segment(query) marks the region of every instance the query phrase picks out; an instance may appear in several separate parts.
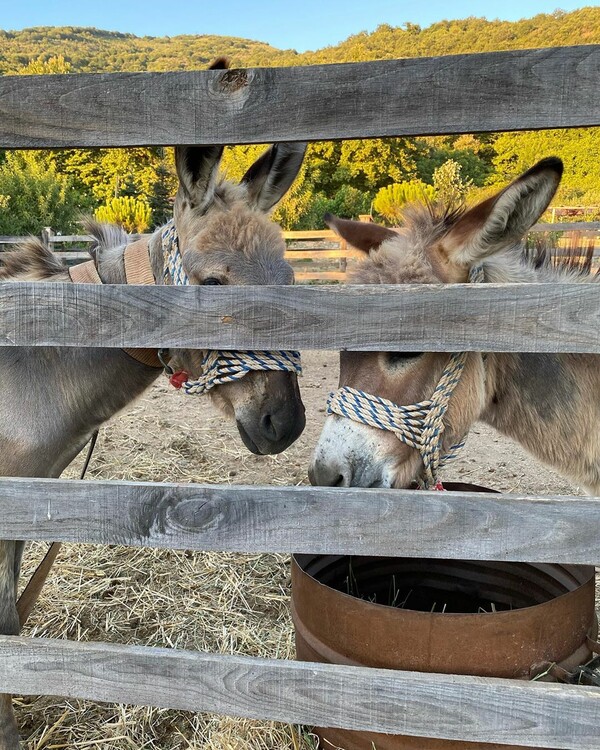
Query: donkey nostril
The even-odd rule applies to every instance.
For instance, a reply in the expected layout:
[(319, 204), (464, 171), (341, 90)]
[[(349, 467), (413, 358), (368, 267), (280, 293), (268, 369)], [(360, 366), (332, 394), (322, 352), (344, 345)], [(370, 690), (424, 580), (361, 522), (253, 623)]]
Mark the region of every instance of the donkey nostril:
[(343, 467), (339, 467), (331, 466), (324, 462), (319, 461), (315, 461), (309, 470), (309, 478), (312, 484), (316, 486), (337, 487), (346, 487), (351, 486), (352, 475), (350, 470), (345, 471)]
[(271, 415), (269, 414), (264, 414), (261, 418), (260, 422), (261, 432), (264, 437), (269, 440), (273, 442), (277, 440), (278, 436), (278, 432), (275, 424)]

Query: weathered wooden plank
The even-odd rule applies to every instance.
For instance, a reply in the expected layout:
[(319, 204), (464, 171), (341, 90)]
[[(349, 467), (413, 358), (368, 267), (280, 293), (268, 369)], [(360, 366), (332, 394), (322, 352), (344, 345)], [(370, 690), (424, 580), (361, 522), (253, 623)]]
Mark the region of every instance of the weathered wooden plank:
[(295, 272), (295, 277), (296, 281), (322, 280), (323, 281), (344, 281), (346, 278), (346, 273), (337, 271), (308, 271), (304, 272)]
[(28, 237), (18, 236), (0, 236), (0, 245), (13, 245), (18, 244), (29, 238)]
[(328, 240), (341, 242), (340, 237), (332, 230), (326, 229), (328, 230), (297, 230), (283, 231), (283, 236), (285, 240), (309, 241), (310, 240)]
[(214, 143), (221, 144), (497, 131), (599, 125), (600, 45), (583, 46), (303, 67), (159, 73), (125, 73), (48, 76), (5, 76), (0, 79), (0, 148), (88, 147)]
[(76, 235), (51, 235), (50, 240), (53, 244), (70, 243), (78, 243), (83, 244), (94, 241), (94, 237), (90, 235), (79, 234), (81, 235), (74, 234)]
[(69, 261), (73, 263), (78, 262), (82, 262), (90, 259), (90, 254), (84, 251), (79, 251), (74, 250), (70, 251), (58, 251), (54, 254), (61, 259)]
[(352, 554), (538, 562), (593, 564), (600, 563), (600, 498), (452, 493), (350, 488), (234, 486), (6, 478), (0, 479), (0, 539), (16, 539), (243, 552), (297, 552), (327, 554)]
[(529, 231), (534, 232), (561, 231), (577, 231), (596, 232), (600, 231), (600, 222), (563, 222), (559, 223), (539, 223), (534, 225)]
[(560, 284), (347, 286), (245, 287), (86, 285), (58, 283), (0, 282), (0, 346), (41, 346), (144, 347), (153, 346), (234, 349), (318, 349), (474, 351), (527, 351), (600, 352), (600, 295), (596, 284)]
[(187, 710), (220, 713), (258, 719), (428, 737), (562, 749), (597, 750), (600, 719), (600, 688), (478, 677), (420, 673), (214, 654), (170, 649), (0, 636), (0, 689), (4, 692), (31, 695), (41, 694)]
[(365, 258), (364, 254), (359, 251), (349, 248), (347, 250), (342, 248), (331, 250), (327, 250), (319, 248), (312, 248), (307, 250), (303, 249), (298, 251), (294, 249), (286, 251), (285, 256), (286, 260), (290, 261), (307, 260), (311, 260), (315, 262), (319, 262), (323, 260), (337, 260), (350, 257), (355, 258)]

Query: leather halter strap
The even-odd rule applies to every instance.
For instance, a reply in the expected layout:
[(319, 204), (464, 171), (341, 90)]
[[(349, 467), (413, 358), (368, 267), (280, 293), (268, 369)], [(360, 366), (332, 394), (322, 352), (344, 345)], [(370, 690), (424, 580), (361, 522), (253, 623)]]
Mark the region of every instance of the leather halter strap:
[[(127, 284), (142, 285), (154, 285), (155, 281), (149, 257), (148, 242), (143, 238), (125, 247), (123, 258)], [(70, 267), (68, 273), (73, 283), (103, 284), (102, 280), (99, 275), (94, 260)], [(123, 351), (137, 361), (147, 366), (159, 369), (163, 367), (159, 359), (156, 349), (130, 348), (124, 348)]]

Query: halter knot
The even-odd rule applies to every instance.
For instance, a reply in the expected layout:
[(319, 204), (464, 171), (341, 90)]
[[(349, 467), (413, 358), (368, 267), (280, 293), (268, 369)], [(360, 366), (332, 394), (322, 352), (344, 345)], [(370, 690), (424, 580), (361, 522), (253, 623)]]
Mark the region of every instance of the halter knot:
[[(250, 371), (288, 371), (300, 375), (302, 371), (299, 352), (291, 351), (230, 351), (210, 350), (205, 354), (201, 367), (201, 374), (197, 380), (190, 380), (188, 374), (182, 371), (170, 376), (176, 378), (175, 387), (182, 388), (187, 395), (202, 395), (215, 386), (240, 380)], [(163, 280), (165, 284), (180, 285), (189, 285), (189, 279), (183, 267), (182, 258), (174, 222), (170, 221), (165, 227), (161, 235), (164, 263), (164, 271)]]

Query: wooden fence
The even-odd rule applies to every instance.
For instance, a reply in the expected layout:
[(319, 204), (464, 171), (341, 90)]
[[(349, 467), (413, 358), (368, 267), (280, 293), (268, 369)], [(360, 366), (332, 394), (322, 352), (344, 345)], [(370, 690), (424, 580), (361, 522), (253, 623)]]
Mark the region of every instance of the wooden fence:
[[(347, 281), (348, 260), (359, 260), (364, 254), (351, 247), (332, 230), (304, 230), (302, 231), (284, 231), (283, 235), (287, 245), (285, 257), (294, 269), (296, 282), (301, 283), (318, 281), (339, 282)], [(89, 259), (88, 253), (80, 248), (93, 241), (92, 236), (83, 234), (65, 235), (55, 234), (50, 227), (42, 232), (41, 238), (68, 266)], [(596, 244), (596, 238), (600, 238), (600, 222), (566, 222), (564, 223), (538, 223), (530, 230), (532, 233), (559, 232), (566, 238), (574, 233), (587, 239), (595, 244), (594, 253), (595, 266), (600, 252), (600, 242)], [(0, 254), (3, 248), (9, 248), (27, 239), (26, 237), (8, 236), (0, 236)], [(65, 249), (70, 245), (76, 245), (78, 249), (70, 250)]]
[[(231, 143), (600, 125), (600, 46), (299, 68), (187, 73), (84, 75), (0, 78), (0, 147), (118, 146), (181, 143)], [(600, 563), (600, 498), (495, 496), (473, 494), (300, 487), (270, 488), (4, 478), (0, 482), (0, 538), (38, 539), (196, 549), (429, 556), (445, 558)], [(600, 353), (600, 296), (595, 285), (567, 284), (263, 288), (83, 286), (4, 282), (0, 287), (0, 346), (186, 346), (204, 348), (318, 348), (384, 350), (572, 351)], [(0, 691), (30, 694), (53, 692), (60, 695), (419, 736), (560, 749), (597, 750), (600, 721), (600, 688), (328, 665), (162, 649), (5, 636), (0, 638)]]
[[(312, 230), (310, 231), (287, 231), (282, 233), (288, 245), (285, 258), (294, 266), (296, 281), (301, 283), (308, 281), (342, 281), (346, 279), (347, 262), (348, 258), (360, 258), (362, 253), (352, 248), (332, 230)], [(82, 234), (65, 235), (55, 234), (49, 226), (41, 233), (41, 239), (64, 261), (69, 265), (89, 259), (89, 254), (81, 248), (93, 241), (93, 236)], [(0, 236), (0, 253), (4, 247), (8, 249), (26, 240), (25, 236)], [(329, 267), (334, 263), (338, 264), (336, 269)], [(76, 249), (65, 249), (75, 244)], [(147, 237), (151, 235), (134, 235)]]

